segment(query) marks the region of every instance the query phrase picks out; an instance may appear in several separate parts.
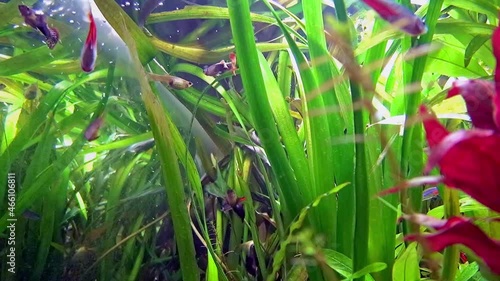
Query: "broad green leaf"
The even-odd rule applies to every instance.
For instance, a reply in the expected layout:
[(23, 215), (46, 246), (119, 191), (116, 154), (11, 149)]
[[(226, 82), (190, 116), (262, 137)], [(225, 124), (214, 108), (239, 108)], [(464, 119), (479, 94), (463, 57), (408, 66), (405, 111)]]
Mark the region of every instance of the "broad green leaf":
[[(139, 57), (139, 49), (136, 48), (135, 42), (137, 42), (126, 25), (123, 18), (117, 17), (114, 27), (126, 43), (130, 51), (134, 70), (138, 77), (144, 103), (149, 116), (156, 146), (159, 152), (163, 179), (166, 184), (165, 188), (170, 209), (172, 216), (173, 227), (176, 234), (175, 239), (179, 255), (180, 264), (183, 275), (183, 279), (187, 281), (198, 281), (199, 277), (198, 266), (196, 265), (195, 252), (192, 233), (189, 214), (186, 205), (186, 196), (178, 162), (178, 157), (176, 154), (176, 141), (174, 131), (178, 133), (177, 129), (153, 92), (146, 78), (146, 74), (141, 64)], [(131, 21), (126, 14), (124, 17)], [(148, 61), (147, 57), (142, 58)], [(189, 171), (196, 173), (196, 170)]]
[(491, 36), (487, 35), (476, 35), (467, 46), (465, 50), (464, 61), (464, 66), (467, 67), (474, 56), (480, 47), (481, 47), (489, 40)]
[(393, 280), (396, 281), (404, 280), (407, 281), (420, 281), (420, 274), (418, 254), (416, 249), (417, 243), (413, 242), (414, 243), (410, 243), (404, 251), (402, 255), (397, 258), (393, 268)]
[(461, 21), (453, 19), (444, 19), (446, 20), (441, 20), (437, 23), (436, 28), (436, 34), (458, 34), (462, 33), (478, 35), (491, 35), (496, 26), (487, 24)]
[(347, 277), (352, 275), (352, 260), (346, 256), (339, 252), (329, 249), (323, 249), (323, 252), (326, 258), (326, 263), (334, 270), (340, 274), (344, 277)]
[(69, 48), (65, 48), (62, 44), (57, 44), (55, 48), (51, 50), (45, 46), (41, 46), (27, 52), (10, 58), (2, 61), (0, 61), (0, 76), (8, 76), (32, 70), (49, 64), (57, 59), (61, 59), (71, 54), (71, 50)]
[(467, 265), (463, 265), (461, 268), (461, 269), (455, 280), (458, 281), (466, 281), (471, 280), (471, 279), (479, 270), (479, 265), (475, 262), (474, 262)]
[(360, 270), (354, 273), (348, 280), (355, 279), (365, 276), (371, 273), (378, 272), (383, 270), (388, 266), (384, 263), (377, 262), (366, 266)]
[(443, 5), (453, 5), (451, 6), (462, 8), (468, 11), (471, 11), (488, 15), (490, 17), (494, 18), (498, 16), (497, 12), (498, 8), (498, 5), (495, 5), (492, 1), (486, 0), (477, 0), (473, 1), (463, 0), (445, 0)]
[(464, 57), (464, 53), (448, 47), (444, 46), (439, 52), (430, 54), (428, 63), (426, 66), (426, 70), (432, 70), (446, 76), (455, 77), (464, 77), (475, 78), (487, 76), (489, 74), (481, 67), (477, 61), (471, 61), (467, 68), (463, 65)]
[(280, 243), (280, 248), (275, 254), (273, 258), (272, 268), (272, 272), (269, 276), (267, 280), (270, 281), (274, 280), (273, 276), (274, 277), (285, 260), (286, 256), (287, 247), (292, 241), (294, 232), (302, 227), (302, 225), (310, 209), (317, 206), (324, 198), (337, 193), (343, 188), (349, 184), (347, 183), (335, 187), (328, 192), (323, 194), (318, 197), (311, 203), (302, 209), (299, 214), (297, 218), (291, 223), (288, 231), (288, 235), (286, 239)]

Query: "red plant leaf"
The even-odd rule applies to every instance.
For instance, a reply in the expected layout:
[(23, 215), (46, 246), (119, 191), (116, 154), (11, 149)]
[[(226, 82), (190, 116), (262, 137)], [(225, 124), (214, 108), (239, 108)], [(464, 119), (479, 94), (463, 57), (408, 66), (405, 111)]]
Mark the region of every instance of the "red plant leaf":
[(400, 29), (409, 34), (413, 36), (417, 36), (423, 34), (427, 32), (427, 28), (422, 19), (417, 16), (407, 8), (397, 3), (393, 2), (389, 0), (361, 0), (366, 4), (376, 11), (382, 18), (392, 24), (397, 25)]
[(457, 131), (444, 138), (441, 143), (432, 148), (424, 173), (428, 173), (438, 164), (443, 178), (443, 182), (450, 187), (459, 189), (468, 194), (481, 203), (493, 210), (500, 212), (500, 135), (488, 130)]
[[(430, 234), (410, 234), (405, 237), (405, 241), (417, 241), (419, 242), (430, 251), (440, 251), (449, 246), (457, 244), (461, 244), (472, 250), (478, 257), (482, 258), (484, 262), (494, 274), (500, 274), (500, 242), (491, 239), (477, 226), (471, 222), (471, 221), (461, 217), (451, 217), (437, 232)], [(433, 222), (435, 220), (429, 220)]]
[(421, 177), (417, 177), (407, 180), (406, 180), (395, 186), (391, 188), (387, 189), (384, 190), (378, 193), (378, 196), (385, 196), (385, 195), (394, 193), (406, 188), (418, 187), (422, 187), (424, 185), (435, 185), (442, 182), (444, 177), (440, 176), (423, 176)]
[(432, 148), (441, 142), (449, 133), (445, 127), (441, 124), (433, 114), (428, 112), (427, 106), (421, 105), (419, 109), (420, 115), (423, 120), (423, 124), (426, 132), (426, 136), (429, 146)]
[(426, 226), (426, 227), (430, 227), (436, 230), (437, 230), (441, 229), (447, 225), (448, 221), (446, 220), (437, 219), (433, 217), (418, 213), (413, 213), (415, 214), (407, 215), (403, 215), (401, 218), (405, 219), (413, 223)]
[[(497, 65), (495, 71), (495, 82), (498, 84), (500, 83), (500, 72), (499, 67), (500, 67), (498, 63), (500, 59), (500, 28), (496, 28), (494, 32), (493, 31), (492, 39), (493, 55), (495, 56), (497, 63)], [(497, 93), (498, 91), (498, 85), (497, 86)]]
[(447, 98), (460, 94), (465, 101), (468, 113), (474, 126), (481, 129), (498, 130), (500, 129), (495, 122), (493, 118), (493, 97), (495, 94), (495, 84), (489, 81), (477, 79), (477, 80), (458, 81), (454, 82), (452, 87), (448, 93)]
[(500, 62), (499, 64), (500, 58), (500, 27), (497, 27), (494, 32), (492, 37), (492, 41), (493, 53), (495, 57), (497, 62), (495, 70), (495, 87), (496, 93), (493, 99), (494, 115), (494, 120), (498, 128), (500, 128)]
[(493, 118), (496, 125), (500, 132), (500, 95), (497, 90), (497, 92), (493, 98)]

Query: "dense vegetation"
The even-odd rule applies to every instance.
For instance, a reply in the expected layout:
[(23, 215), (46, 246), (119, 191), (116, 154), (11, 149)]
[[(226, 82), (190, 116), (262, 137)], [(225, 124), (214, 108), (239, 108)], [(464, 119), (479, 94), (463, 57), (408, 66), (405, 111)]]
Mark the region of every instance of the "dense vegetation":
[[(492, 80), (496, 64), (491, 37), (498, 24), (499, 0), (434, 0), (418, 5), (402, 0), (403, 23), (382, 16), (363, 3), (380, 1), (271, 1), (226, 0), (188, 1), (93, 1), (92, 11), (97, 27), (97, 58), (94, 70), (82, 72), (80, 57), (89, 29), (87, 1), (56, 1), (38, 5), (45, 13), (47, 26), (57, 28), (59, 42), (52, 46), (44, 32), (24, 23), (18, 5), (33, 6), (34, 0), (0, 2), (0, 230), (1, 280), (427, 280), (497, 280), (493, 257), (499, 253), (500, 226), (495, 212), (500, 192), (498, 175), (489, 184), (479, 181), (473, 189), (454, 185), (445, 162), (433, 163), (441, 169), (428, 170), (428, 145), (431, 152), (445, 140), (430, 133), (472, 129), (476, 109), (467, 102), (466, 89), (480, 92), (475, 84), (466, 88), (452, 83), (458, 78)], [(446, 231), (456, 223), (471, 223), (463, 217), (474, 218), (478, 241), (489, 241), (491, 253), (486, 253), (459, 239), (443, 251), (422, 233)], [(453, 161), (470, 163), (454, 175), (470, 170), (473, 176), (500, 167), (498, 152), (491, 150), (491, 162), (455, 155)], [(9, 269), (10, 217), (15, 217), (15, 275)], [(489, 84), (486, 112), (491, 118), (500, 111), (492, 103), (496, 84)], [(426, 29), (424, 34), (400, 27), (415, 19), (424, 18)], [(15, 181), (15, 207), (9, 216), (10, 184)], [(500, 116), (490, 130), (495, 139), (500, 129)], [(434, 122), (430, 109), (436, 114), (444, 128)], [(447, 92), (453, 87), (465, 97)], [(485, 193), (474, 192), (479, 185)]]

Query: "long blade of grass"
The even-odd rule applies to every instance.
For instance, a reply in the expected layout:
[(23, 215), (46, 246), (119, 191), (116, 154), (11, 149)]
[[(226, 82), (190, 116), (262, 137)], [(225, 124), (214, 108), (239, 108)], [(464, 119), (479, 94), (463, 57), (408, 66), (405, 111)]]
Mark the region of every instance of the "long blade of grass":
[[(27, 145), (36, 133), (40, 126), (46, 120), (49, 113), (67, 93), (87, 82), (105, 77), (108, 71), (106, 70), (99, 71), (94, 72), (75, 81), (63, 81), (55, 85), (42, 100), (39, 108), (32, 115), (29, 120), (17, 134), (9, 146), (0, 157), (0, 186), (6, 186), (7, 174), (11, 166), (13, 159), (15, 159), (22, 150), (27, 148)], [(0, 187), (0, 197), (4, 197), (6, 189)], [(5, 217), (0, 218), (0, 232), (3, 228), (3, 220)], [(3, 209), (4, 202), (0, 201), (0, 209)]]
[(146, 74), (140, 62), (135, 44), (134, 39), (123, 22), (118, 21), (115, 27), (126, 43), (129, 49), (131, 54), (135, 72), (137, 73), (142, 93), (142, 97), (151, 121), (151, 126), (160, 158), (163, 177), (166, 183), (165, 188), (167, 195), (167, 200), (171, 211), (176, 243), (178, 248), (183, 280), (192, 281), (199, 281), (199, 270), (197, 265), (193, 239), (183, 183), (174, 146), (175, 144), (172, 131), (177, 130), (168, 120), (169, 116), (165, 112), (160, 102), (154, 94), (146, 78)]
[[(195, 6), (187, 6), (182, 9), (172, 11), (156, 13), (151, 14), (146, 22), (149, 24), (172, 21), (178, 20), (195, 19), (229, 19), (229, 14), (228, 9), (224, 7), (210, 6), (202, 6), (199, 5)], [(267, 16), (254, 13), (250, 14), (252, 21), (273, 24), (276, 22), (274, 18)]]
[[(154, 45), (159, 50), (165, 53), (190, 62), (197, 63), (213, 63), (227, 58), (230, 52), (234, 51), (234, 46), (223, 47), (209, 50), (195, 46), (187, 46), (171, 43), (152, 36), (151, 41)], [(256, 48), (263, 52), (282, 50), (286, 49), (288, 45), (281, 43), (257, 43)], [(298, 45), (303, 49), (307, 48), (302, 44)], [(238, 59), (238, 65), (239, 63), (240, 56)]]
[[(405, 121), (405, 128), (402, 142), (401, 161), (401, 171), (409, 177), (421, 175), (423, 168), (423, 153), (422, 149), (423, 137), (422, 128), (421, 124), (416, 125), (412, 125), (408, 122), (415, 114), (422, 99), (422, 92), (413, 90), (405, 96), (405, 113), (407, 117)], [(441, 14), (441, 8), (444, 0), (438, 0), (434, 1), (430, 1), (426, 17), (426, 24), (428, 28), (427, 33), (421, 36), (416, 42), (415, 46), (421, 46), (431, 42), (435, 32), (437, 20)], [(408, 63), (404, 63), (404, 69), (406, 77), (412, 77), (408, 80), (404, 79), (408, 86), (414, 83), (419, 83), (422, 79), (428, 55), (423, 55), (415, 59), (412, 64)], [(408, 192), (410, 199), (410, 207), (415, 210), (420, 210), (422, 194), (421, 189), (413, 189)], [(409, 213), (405, 206), (404, 213)], [(402, 197), (405, 196), (403, 191)], [(406, 202), (406, 198), (401, 199), (405, 200)]]
[(61, 59), (71, 54), (71, 50), (68, 48), (66, 48), (59, 43), (53, 50), (49, 49), (45, 46), (41, 46), (35, 49), (29, 51), (25, 53), (12, 57), (6, 60), (0, 61), (0, 76), (8, 76), (32, 70), (37, 68), (48, 64), (58, 59)]
[(42, 216), (42, 221), (40, 227), (40, 233), (41, 233), (36, 262), (32, 275), (32, 280), (40, 280), (44, 269), (47, 267), (47, 257), (51, 248), (51, 243), (55, 235), (54, 234), (58, 232), (60, 223), (61, 216), (57, 213), (62, 213), (62, 209), (56, 208), (61, 206), (63, 206), (66, 199), (65, 187), (67, 187), (69, 182), (69, 176), (70, 172), (69, 169), (64, 169), (66, 170), (62, 173), (62, 177), (52, 183), (52, 188), (44, 197), (44, 204)]
[[(317, 195), (331, 188), (331, 183), (353, 182), (353, 188), (347, 188), (339, 192), (338, 203), (332, 198), (328, 198), (313, 214), (320, 223), (319, 229), (330, 238), (326, 243), (327, 247), (338, 250), (348, 256), (352, 255), (353, 236), (355, 216), (355, 208), (360, 207), (354, 203), (356, 189), (365, 187), (361, 181), (359, 186), (354, 179), (354, 134), (359, 134), (353, 127), (353, 116), (350, 111), (352, 106), (351, 95), (346, 88), (341, 85), (334, 87), (324, 87), (339, 77), (340, 73), (334, 64), (327, 49), (322, 6), (320, 2), (307, 0), (302, 2), (306, 24), (307, 40), (311, 57), (311, 66), (319, 87), (315, 89), (306, 89), (306, 95), (321, 91), (319, 96), (307, 102), (307, 110), (323, 112), (322, 116), (310, 117), (310, 128), (311, 138), (307, 140), (311, 171), (315, 171), (314, 178)], [(346, 19), (345, 11), (342, 11), (343, 3), (336, 1), (336, 9), (339, 19)], [(327, 212), (331, 212), (336, 208), (335, 220), (325, 218), (323, 214)], [(331, 107), (340, 108), (339, 112), (327, 114), (324, 108)], [(363, 242), (355, 240), (354, 244)], [(361, 244), (357, 249), (362, 250)], [(363, 160), (356, 155), (356, 159)]]
[(250, 16), (250, 9), (248, 1), (227, 0), (229, 11), (231, 28), (233, 32), (233, 38), (238, 56), (238, 62), (243, 83), (254, 122), (255, 128), (266, 152), (275, 174), (277, 175), (280, 186), (280, 193), (284, 195), (283, 201), (285, 222), (290, 222), (294, 215), (298, 213), (302, 204), (301, 199), (303, 191), (299, 188), (293, 171), (281, 143), (270, 106), (268, 99), (267, 89), (259, 67), (254, 64), (259, 60), (255, 41), (253, 33), (253, 28)]
[[(311, 187), (315, 196), (329, 190), (334, 182), (335, 165), (334, 161), (338, 156), (333, 153), (332, 137), (334, 134), (331, 130), (330, 125), (340, 123), (338, 118), (334, 123), (329, 122), (334, 115), (324, 115), (305, 118), (306, 124), (306, 131), (308, 135), (306, 142), (310, 170), (312, 173)], [(326, 47), (326, 40), (324, 35), (324, 31), (322, 11), (322, 4), (318, 1), (314, 1), (304, 0), (302, 3), (306, 25), (307, 41), (311, 58), (311, 70), (319, 86), (333, 78), (329, 59), (326, 62), (318, 63), (313, 62), (324, 60), (329, 57)], [(318, 206), (318, 210), (312, 214), (313, 218), (316, 222), (317, 231), (327, 236), (326, 247), (333, 248), (336, 243), (336, 220), (336, 216), (335, 212), (337, 203), (334, 198), (326, 198), (325, 202)], [(307, 106), (307, 110), (320, 110), (329, 105), (339, 105), (335, 98), (335, 92), (333, 88), (331, 90), (321, 93), (321, 95), (311, 99), (306, 99)], [(333, 216), (325, 220), (324, 214), (330, 212)], [(311, 89), (305, 88), (305, 96), (311, 93)]]
[[(448, 246), (445, 250), (443, 259), (442, 280), (455, 280), (459, 266), (458, 267), (459, 255), (459, 250), (457, 245), (449, 247)], [(445, 213), (445, 218), (449, 218), (455, 216), (460, 216), (459, 190), (448, 188), (443, 188), (443, 198)]]
[(289, 160), (296, 177), (299, 186), (305, 187), (307, 186), (311, 186), (309, 167), (307, 165), (305, 152), (295, 129), (290, 112), (280, 91), (279, 86), (269, 65), (263, 55), (259, 52), (259, 57), (260, 67), (268, 93), (268, 97), (269, 103), (273, 105), (271, 109), (273, 113), (279, 132), (286, 149)]

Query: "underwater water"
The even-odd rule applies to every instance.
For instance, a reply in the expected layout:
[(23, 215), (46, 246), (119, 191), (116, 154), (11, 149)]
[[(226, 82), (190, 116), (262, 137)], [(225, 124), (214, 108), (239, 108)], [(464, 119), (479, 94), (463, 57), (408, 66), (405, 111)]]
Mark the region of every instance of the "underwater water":
[[(161, 179), (159, 158), (152, 137), (148, 115), (141, 98), (142, 92), (128, 47), (100, 10), (99, 5), (115, 16), (129, 17), (130, 22), (139, 21), (142, 6), (155, 5), (156, 12), (182, 9), (188, 5), (182, 2), (164, 4), (159, 1), (130, 2), (126, 1), (55, 1), (7, 1), (0, 6), (7, 18), (0, 20), (0, 81), (2, 185), (13, 187), (0, 190), (0, 197), (11, 198), (17, 203), (9, 210), (8, 200), (2, 202), (2, 253), (1, 280), (123, 280), (120, 276), (126, 276), (131, 280), (153, 280), (179, 278), (179, 264), (175, 257), (175, 243), (165, 198), (165, 184)], [(193, 100), (185, 105), (173, 91), (180, 93), (185, 90), (172, 88), (168, 83), (153, 82), (160, 102), (171, 117), (184, 140), (192, 139), (192, 152), (199, 144), (210, 155), (222, 160), (224, 154), (192, 113)], [(158, 40), (165, 37), (172, 45), (182, 41), (186, 46), (195, 46), (200, 39), (182, 40), (195, 32), (201, 37), (208, 32), (199, 30), (202, 20), (192, 19), (181, 22), (150, 24), (144, 33), (137, 24), (134, 29), (147, 39), (154, 34)], [(197, 64), (168, 55), (158, 56), (146, 71), (161, 74), (179, 72), (179, 76), (194, 79), (193, 91), (199, 94), (207, 83), (191, 73), (190, 67), (203, 74), (203, 67), (217, 61), (204, 60)], [(141, 236), (145, 245), (149, 244), (154, 258), (145, 263), (142, 269), (133, 266), (137, 254), (144, 256), (144, 249), (137, 251), (135, 244), (139, 241), (133, 236)], [(44, 27), (58, 32), (55, 47), (49, 44), (51, 33), (44, 33)], [(27, 4), (31, 14), (23, 18), (17, 6)], [(200, 175), (206, 174), (199, 157), (195, 157), (197, 170)], [(149, 234), (137, 233), (138, 229), (152, 222)], [(90, 43), (92, 26), (91, 20), (95, 23), (96, 41)], [(86, 56), (82, 53), (93, 44), (96, 46)], [(14, 229), (7, 231), (12, 219), (16, 219)], [(123, 263), (117, 263), (118, 255), (123, 257)], [(8, 232), (16, 236), (9, 240)], [(99, 264), (108, 264), (101, 270)], [(214, 27), (211, 32), (218, 32)]]
[[(421, 123), (428, 121), (442, 132), (471, 129), (467, 103), (448, 95), (448, 89), (461, 92), (455, 81), (493, 77), (496, 62), (491, 50), (500, 42), (489, 34), (496, 29), (498, 0), (468, 6), (464, 1), (414, 1), (368, 0), (247, 0), (116, 0), (0, 0), (0, 280), (364, 280), (479, 280), (495, 269), (500, 224), (490, 218), (489, 200), (441, 186), (438, 169), (423, 173), (432, 142)], [(438, 233), (429, 222), (442, 227), (451, 216), (489, 239), (476, 239), (494, 245), (477, 256), (460, 247), (428, 249), (419, 239)], [(493, 83), (477, 80), (462, 87), (481, 86), (486, 113), (477, 114), (498, 130), (492, 119)], [(477, 218), (486, 235), (465, 216)]]

